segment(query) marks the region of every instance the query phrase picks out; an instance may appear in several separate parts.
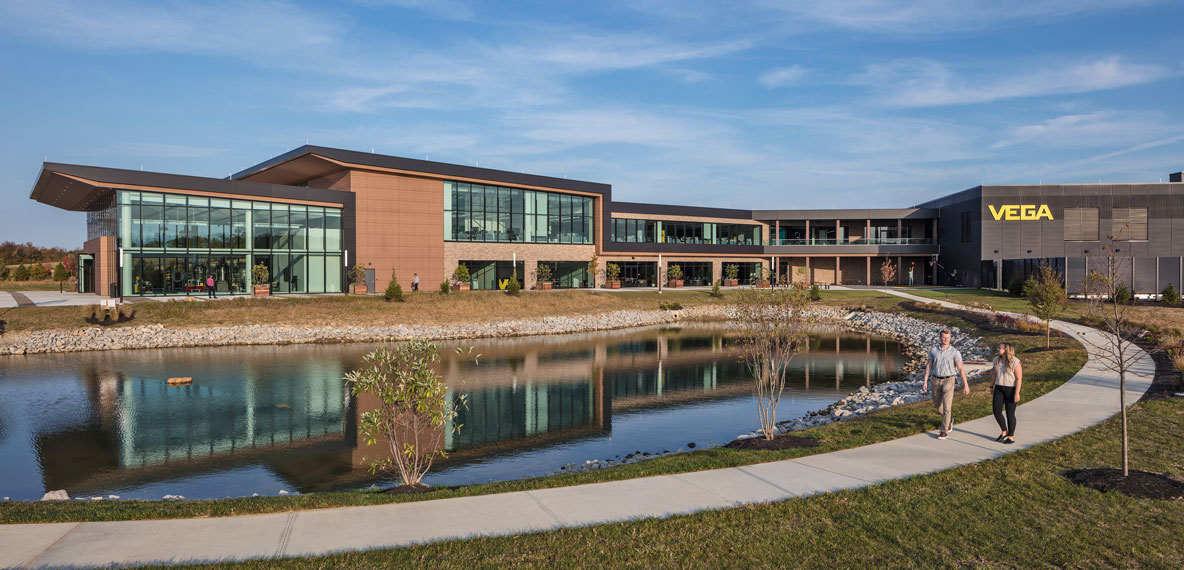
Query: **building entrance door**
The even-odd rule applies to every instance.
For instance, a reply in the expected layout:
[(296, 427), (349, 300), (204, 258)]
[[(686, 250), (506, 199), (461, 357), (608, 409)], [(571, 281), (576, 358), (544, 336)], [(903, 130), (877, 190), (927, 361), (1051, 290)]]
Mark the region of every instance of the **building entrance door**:
[(93, 254), (78, 254), (77, 267), (78, 277), (77, 284), (79, 293), (94, 293), (94, 258)]
[(367, 291), (371, 293), (375, 292), (375, 269), (371, 268), (367, 268), (365, 271), (365, 277), (364, 277), (367, 288)]

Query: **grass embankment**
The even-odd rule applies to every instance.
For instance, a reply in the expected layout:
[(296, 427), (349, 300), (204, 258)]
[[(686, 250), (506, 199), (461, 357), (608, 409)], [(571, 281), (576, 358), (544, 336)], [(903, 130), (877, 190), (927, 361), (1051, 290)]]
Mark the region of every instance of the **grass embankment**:
[[(1066, 468), (1117, 465), (1119, 458), (1119, 421), (1113, 418), (1099, 426), (995, 460), (878, 485), (774, 503), (672, 517), (508, 537), (444, 542), (409, 548), (341, 554), (307, 559), (264, 560), (218, 565), (225, 568), (492, 567), (550, 568), (555, 567), (824, 567), (961, 568), (965, 567), (1184, 568), (1180, 537), (1184, 529), (1184, 501), (1138, 499), (1076, 486), (1056, 474)], [(1184, 400), (1146, 401), (1130, 408), (1131, 456), (1134, 467), (1181, 476), (1184, 454), (1177, 435), (1184, 429)]]
[[(239, 298), (214, 302), (185, 301), (181, 300), (166, 302), (146, 301), (133, 304), (135, 316), (131, 321), (114, 326), (135, 326), (155, 324), (177, 327), (254, 324), (275, 325), (365, 325), (479, 323), (562, 315), (595, 314), (626, 309), (657, 310), (659, 302), (679, 302), (685, 307), (735, 302), (737, 292), (732, 291), (719, 298), (713, 297), (706, 291), (667, 291), (660, 295), (655, 291), (630, 292), (578, 291), (525, 292), (518, 298), (495, 291), (477, 291), (442, 295), (436, 292), (408, 293), (406, 302), (385, 302), (381, 296), (336, 295), (277, 298)], [(7, 328), (10, 332), (91, 327), (84, 320), (90, 313), (90, 307), (28, 307), (0, 310), (0, 319), (8, 321)]]
[[(919, 296), (962, 304), (967, 304), (972, 302), (985, 303), (998, 310), (1025, 313), (1031, 313), (1031, 306), (1026, 298), (1018, 297), (1005, 292), (977, 289), (951, 288), (953, 289), (923, 289), (907, 290), (906, 292)], [(1128, 309), (1128, 318), (1138, 326), (1147, 330), (1167, 331), (1173, 328), (1184, 331), (1184, 307), (1163, 305), (1163, 303), (1147, 301), (1138, 301)], [(1060, 318), (1064, 320), (1079, 320), (1089, 312), (1089, 305), (1085, 300), (1071, 299), (1067, 308)]]
[(0, 280), (0, 291), (59, 291), (59, 287), (66, 292), (73, 292), (77, 290), (77, 286), (76, 282), (72, 280), (61, 283), (54, 281), (24, 281)]
[[(819, 447), (776, 451), (757, 451), (714, 448), (666, 456), (634, 464), (590, 472), (480, 485), (446, 488), (425, 495), (389, 495), (365, 491), (322, 493), (297, 496), (175, 502), (135, 501), (40, 503), (0, 503), (0, 523), (119, 520), (219, 516), (436, 499), (546, 488), (752, 464), (839, 450), (890, 440), (938, 428), (938, 416), (927, 401), (880, 410), (863, 417), (797, 432), (821, 440)], [(1055, 337), (1052, 342), (1059, 350), (1020, 355), (1024, 362), (1025, 375), (1023, 393), (1024, 400), (1034, 399), (1060, 385), (1078, 371), (1085, 362), (1085, 352), (1077, 342), (1068, 337)], [(987, 383), (972, 384), (971, 395), (956, 395), (954, 414), (956, 422), (982, 417), (992, 413)], [(989, 345), (1006, 339), (1016, 344), (1017, 351), (1044, 346), (1043, 334), (1007, 334), (981, 330), (977, 332)], [(975, 324), (950, 314), (911, 313), (918, 317), (970, 331), (975, 330)], [(886, 295), (863, 298), (864, 303), (899, 303), (900, 298)], [(829, 297), (830, 302), (839, 302), (839, 297)], [(842, 295), (848, 302), (855, 296)]]

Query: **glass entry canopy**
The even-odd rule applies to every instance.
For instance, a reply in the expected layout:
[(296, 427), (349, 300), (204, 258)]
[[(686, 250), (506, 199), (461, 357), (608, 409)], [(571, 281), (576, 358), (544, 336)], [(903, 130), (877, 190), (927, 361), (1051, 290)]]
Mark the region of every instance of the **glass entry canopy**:
[(121, 294), (126, 296), (191, 295), (208, 294), (206, 279), (213, 276), (215, 292), (222, 294), (246, 294), (252, 287), (251, 268), (260, 264), (268, 268), (268, 283), (276, 293), (341, 293), (343, 283), (342, 208), (120, 190), (117, 199), (118, 236)]

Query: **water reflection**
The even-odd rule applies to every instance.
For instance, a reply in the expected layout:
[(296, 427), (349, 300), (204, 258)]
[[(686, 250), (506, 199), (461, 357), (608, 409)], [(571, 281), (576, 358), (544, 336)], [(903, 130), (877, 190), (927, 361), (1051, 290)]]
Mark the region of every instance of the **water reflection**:
[[(75, 494), (115, 493), (127, 497), (157, 498), (166, 492), (195, 498), (272, 493), (282, 488), (307, 492), (361, 486), (374, 481), (364, 467), (380, 448), (356, 445), (356, 421), (375, 402), (351, 399), (342, 379), (346, 371), (358, 366), (372, 345), (239, 347), (45, 355), (0, 359), (0, 470), (0, 494), (22, 499), (38, 498), (44, 490), (64, 488)], [(623, 332), (470, 342), (482, 356), (478, 365), (443, 346), (440, 370), (449, 381), (451, 397), (468, 401), (455, 420), (463, 428), (442, 438), (450, 458), (438, 462), (428, 481), (437, 484), (499, 480), (542, 474), (566, 462), (681, 446), (690, 441), (723, 443), (756, 423), (750, 381), (725, 328), (699, 326), (682, 329), (648, 329)], [(794, 361), (780, 413), (787, 418), (824, 405), (856, 387), (894, 378), (902, 363), (899, 345), (892, 341), (838, 332), (823, 332), (812, 337), (810, 353)], [(193, 385), (177, 387), (164, 384), (170, 376), (193, 376)]]

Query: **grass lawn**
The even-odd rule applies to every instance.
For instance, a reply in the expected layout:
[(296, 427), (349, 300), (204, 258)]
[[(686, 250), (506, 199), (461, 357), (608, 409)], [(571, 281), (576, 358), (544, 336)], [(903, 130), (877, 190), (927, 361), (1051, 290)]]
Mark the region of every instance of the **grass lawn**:
[[(22, 281), (0, 280), (0, 291), (59, 291), (59, 283), (55, 281)], [(66, 292), (71, 292), (76, 291), (77, 285), (75, 281), (70, 280), (62, 283), (61, 288)]]
[[(1027, 313), (1032, 311), (1027, 299), (1014, 296), (1008, 293), (979, 289), (950, 288), (952, 289), (911, 289), (906, 292), (919, 296), (963, 304), (971, 302), (986, 303), (999, 310)], [(1184, 306), (1168, 306), (1158, 302), (1148, 301), (1139, 301), (1129, 309), (1128, 315), (1131, 321), (1146, 329), (1168, 330), (1174, 328), (1184, 331)], [(1069, 305), (1061, 319), (1078, 320), (1089, 311), (1087, 302), (1080, 300), (1070, 300)]]
[[(938, 428), (938, 416), (928, 401), (876, 411), (864, 417), (810, 429), (798, 433), (819, 439), (823, 443), (815, 448), (775, 451), (757, 451), (716, 448), (693, 451), (599, 471), (515, 481), (441, 489), (426, 495), (389, 495), (364, 491), (321, 493), (297, 496), (174, 502), (133, 501), (44, 503), (0, 503), (0, 523), (118, 520), (232, 515), (445, 498), (554, 487), (751, 464), (845, 449), (898, 438)], [(1025, 375), (1023, 398), (1032, 400), (1058, 386), (1078, 371), (1085, 362), (1085, 352), (1077, 342), (1067, 337), (1054, 337), (1053, 344), (1063, 350), (1023, 354), (1024, 349), (1044, 346), (1044, 335), (1004, 334), (980, 330), (979, 335), (990, 345), (1007, 339), (1014, 343), (1024, 362)], [(990, 415), (990, 395), (985, 384), (972, 385), (972, 395), (955, 397), (955, 422)], [(949, 314), (914, 313), (920, 318), (973, 331), (974, 324)], [(834, 302), (851, 299), (850, 295), (828, 299)], [(899, 303), (900, 297), (884, 296)], [(752, 427), (758, 422), (754, 411)]]
[[(444, 542), (409, 548), (343, 554), (307, 559), (270, 560), (219, 565), (228, 568), (320, 568), (409, 567), (444, 568), (658, 567), (953, 568), (1067, 567), (1074, 568), (1184, 568), (1184, 501), (1146, 500), (1074, 486), (1056, 474), (1065, 468), (1115, 466), (1119, 461), (1118, 420), (1114, 419), (1065, 438), (993, 460), (933, 474), (892, 481), (861, 490), (847, 490), (786, 501), (654, 520), (636, 521), (510, 537)], [(1184, 467), (1184, 447), (1178, 443), (1184, 426), (1184, 399), (1147, 401), (1130, 409), (1131, 459), (1136, 468), (1170, 473), (1179, 478)]]

